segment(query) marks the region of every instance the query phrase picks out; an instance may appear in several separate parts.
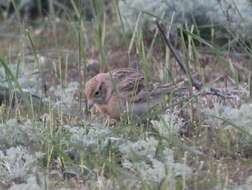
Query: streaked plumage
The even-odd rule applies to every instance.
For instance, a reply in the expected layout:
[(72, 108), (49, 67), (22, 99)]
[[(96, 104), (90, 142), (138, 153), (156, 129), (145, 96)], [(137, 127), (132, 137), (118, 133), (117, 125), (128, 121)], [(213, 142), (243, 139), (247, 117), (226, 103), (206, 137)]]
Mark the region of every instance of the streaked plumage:
[(116, 69), (106, 73), (101, 73), (92, 78), (86, 83), (84, 92), (88, 102), (90, 106), (94, 105), (97, 111), (103, 113), (107, 115), (113, 119), (120, 119), (121, 114), (125, 112), (130, 112), (138, 116), (146, 112), (156, 105), (160, 103), (163, 98), (163, 95), (170, 93), (175, 89), (175, 85), (155, 83), (150, 83), (146, 81), (143, 74), (138, 72), (133, 69), (125, 68), (121, 69)]

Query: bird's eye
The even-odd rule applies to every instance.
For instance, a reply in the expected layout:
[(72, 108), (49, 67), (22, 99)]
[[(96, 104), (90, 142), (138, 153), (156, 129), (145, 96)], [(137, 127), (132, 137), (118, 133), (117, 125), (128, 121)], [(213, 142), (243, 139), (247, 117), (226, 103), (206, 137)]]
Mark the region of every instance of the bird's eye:
[(100, 91), (96, 91), (94, 95), (97, 96), (101, 95), (100, 94)]

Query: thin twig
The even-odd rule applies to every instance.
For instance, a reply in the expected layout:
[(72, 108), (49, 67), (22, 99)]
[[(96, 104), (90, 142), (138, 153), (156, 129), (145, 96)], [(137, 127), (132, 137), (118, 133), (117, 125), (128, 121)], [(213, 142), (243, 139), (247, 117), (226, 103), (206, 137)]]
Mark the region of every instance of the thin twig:
[[(175, 58), (175, 59), (179, 65), (181, 69), (184, 73), (185, 74), (187, 74), (187, 72), (179, 56), (176, 52), (176, 51), (173, 47), (171, 43), (169, 38), (166, 36), (165, 31), (164, 31), (162, 26), (161, 25), (158, 20), (156, 20), (156, 24), (159, 30), (159, 31), (163, 38), (166, 44)], [(201, 86), (200, 82), (195, 80), (196, 79), (190, 78), (191, 81), (193, 86), (198, 90), (201, 90), (202, 84)]]
[[(187, 72), (185, 68), (183, 63), (182, 63), (181, 59), (172, 45), (172, 43), (170, 41), (169, 37), (167, 37), (165, 32), (163, 28), (159, 22), (160, 21), (156, 20), (156, 24), (159, 31), (161, 35), (164, 40), (166, 45), (167, 45), (181, 69), (184, 73), (185, 74), (187, 74)], [(217, 96), (223, 98), (228, 98), (232, 97), (229, 95), (225, 95), (219, 90), (212, 87), (211, 88), (210, 86), (209, 91), (202, 93), (204, 94)], [(198, 91), (202, 90), (202, 86), (200, 81), (196, 80), (197, 79), (190, 78), (192, 84)]]

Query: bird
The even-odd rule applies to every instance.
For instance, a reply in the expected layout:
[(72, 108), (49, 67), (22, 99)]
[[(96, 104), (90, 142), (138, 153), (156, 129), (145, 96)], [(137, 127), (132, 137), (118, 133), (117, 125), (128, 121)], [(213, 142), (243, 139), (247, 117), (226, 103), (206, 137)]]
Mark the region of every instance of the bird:
[(120, 120), (123, 113), (130, 113), (134, 116), (141, 117), (141, 115), (157, 105), (160, 104), (165, 95), (170, 93), (175, 92), (176, 88), (173, 84), (163, 84), (160, 82), (149, 82), (145, 80), (144, 74), (131, 68), (118, 68), (105, 73), (100, 73), (95, 76), (87, 81), (85, 85), (84, 94), (89, 108), (95, 107), (96, 112), (99, 112), (107, 116), (111, 119)]

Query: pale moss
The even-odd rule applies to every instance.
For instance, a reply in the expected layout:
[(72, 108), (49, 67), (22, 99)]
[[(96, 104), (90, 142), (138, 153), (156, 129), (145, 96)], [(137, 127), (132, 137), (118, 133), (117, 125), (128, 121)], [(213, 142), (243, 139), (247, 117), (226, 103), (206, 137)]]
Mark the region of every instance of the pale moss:
[(30, 120), (27, 120), (25, 123), (19, 122), (15, 119), (11, 119), (6, 122), (7, 123), (0, 124), (0, 148), (7, 148), (12, 146), (23, 145), (25, 146), (30, 144), (35, 145), (40, 144), (43, 139), (43, 133), (45, 129), (43, 128), (41, 124), (37, 123), (37, 126), (34, 126)]
[(20, 182), (25, 181), (26, 179), (35, 167), (33, 166), (34, 162), (38, 160), (37, 159), (42, 157), (44, 155), (41, 153), (31, 154), (27, 149), (20, 146), (17, 147), (13, 147), (3, 151), (0, 150), (0, 179), (3, 181), (14, 181), (18, 180)]
[[(252, 104), (244, 104), (238, 109), (224, 106), (217, 104), (215, 104), (213, 109), (206, 109), (205, 112), (207, 116), (208, 114), (206, 121), (209, 125), (216, 127), (228, 128), (237, 126), (243, 130), (245, 130), (248, 134), (252, 135), (252, 108)], [(229, 122), (224, 122), (227, 120)]]
[(229, 131), (232, 135), (232, 139), (228, 139), (231, 141), (237, 143), (235, 144), (239, 146), (239, 151), (244, 153), (248, 155), (251, 155), (252, 135), (252, 104), (247, 103), (249, 104), (243, 104), (239, 109), (223, 106), (224, 105), (215, 104), (213, 109), (207, 109), (203, 111), (205, 116), (206, 116), (205, 123), (206, 121), (208, 127), (214, 127), (220, 129)]
[(152, 137), (145, 139), (141, 139), (135, 142), (130, 142), (132, 141), (127, 142), (127, 144), (123, 144), (119, 146), (120, 151), (124, 156), (124, 158), (128, 159), (134, 157), (132, 156), (137, 156), (142, 158), (143, 159), (144, 157), (148, 157), (152, 158), (155, 157), (155, 153), (158, 145), (158, 141)]
[(166, 113), (162, 114), (159, 119), (160, 120), (152, 120), (153, 127), (154, 127), (158, 130), (160, 135), (167, 137), (171, 136), (172, 135), (178, 134), (179, 130), (183, 129), (182, 128), (185, 124), (182, 118), (178, 117), (178, 113), (167, 110)]
[(69, 144), (72, 146), (76, 147), (80, 147), (84, 150), (86, 150), (93, 151), (97, 149), (101, 150), (107, 146), (109, 142), (117, 141), (117, 139), (113, 138), (113, 136), (112, 132), (109, 128), (101, 127), (86, 128), (76, 127), (65, 126), (64, 128), (68, 130), (70, 133)]
[(68, 113), (72, 112), (72, 114), (74, 113), (78, 114), (76, 112), (76, 107), (79, 107), (73, 104), (77, 103), (74, 99), (74, 95), (77, 91), (79, 87), (79, 83), (77, 82), (70, 82), (64, 87), (61, 85), (54, 86), (50, 87), (49, 92), (49, 93), (53, 94), (56, 100), (55, 101), (53, 104), (53, 107), (60, 107), (60, 108), (64, 113)]
[(37, 183), (37, 179), (36, 176), (31, 176), (27, 179), (26, 183), (16, 184), (12, 185), (9, 190), (42, 190), (45, 188), (43, 188)]
[(122, 166), (133, 173), (132, 174), (138, 176), (149, 184), (155, 183), (159, 183), (165, 178), (169, 175), (169, 180), (173, 181), (175, 176), (182, 176), (189, 177), (192, 172), (190, 168), (184, 164), (178, 163), (175, 162), (173, 152), (170, 148), (162, 148), (161, 151), (157, 152), (158, 145), (158, 141), (152, 137), (145, 139), (141, 139), (135, 142), (128, 141), (127, 143), (120, 145), (119, 149), (122, 154)]

